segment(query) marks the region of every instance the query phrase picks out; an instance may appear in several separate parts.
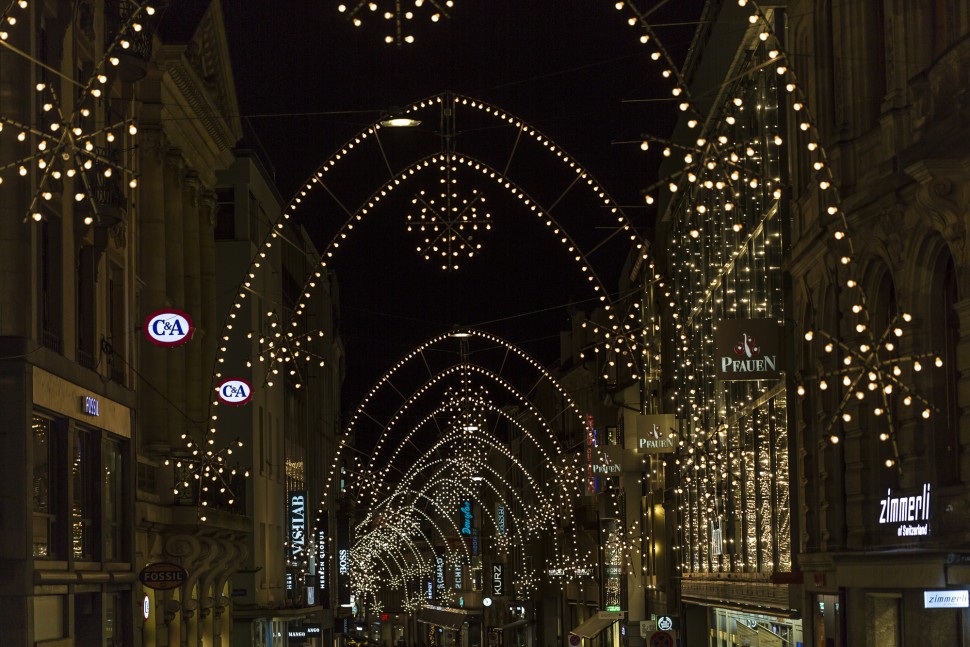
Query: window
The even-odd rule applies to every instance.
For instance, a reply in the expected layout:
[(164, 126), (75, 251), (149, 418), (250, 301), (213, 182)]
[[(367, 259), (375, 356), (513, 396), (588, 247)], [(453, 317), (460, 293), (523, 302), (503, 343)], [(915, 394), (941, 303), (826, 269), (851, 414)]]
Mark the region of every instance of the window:
[(943, 365), (941, 378), (943, 382), (941, 395), (936, 396), (935, 401), (945, 414), (941, 418), (946, 427), (938, 431), (936, 441), (936, 463), (941, 484), (955, 484), (960, 482), (960, 458), (958, 382), (960, 375), (957, 369), (957, 348), (960, 336), (959, 316), (954, 308), (959, 300), (957, 278), (952, 257), (947, 257), (942, 279), (942, 299), (938, 306), (942, 309), (940, 316), (934, 316), (933, 320), (937, 326), (942, 326), (941, 335), (934, 331), (935, 342), (942, 354)]
[(216, 223), (214, 235), (216, 240), (231, 240), (235, 238), (235, 212), (234, 189), (230, 188), (226, 189), (217, 189), (217, 204)]
[(102, 493), (104, 556), (104, 560), (118, 560), (124, 558), (124, 485), (125, 481), (124, 458), (121, 442), (112, 438), (107, 438), (103, 444), (103, 461), (102, 468), (103, 472)]
[(42, 342), (44, 346), (58, 353), (62, 352), (61, 314), (61, 256), (59, 230), (60, 220), (55, 218), (51, 220), (44, 219), (40, 224), (40, 240), (38, 278), (41, 290), (40, 301), (40, 311), (42, 331)]
[(76, 282), (77, 280), (76, 305), (77, 360), (80, 364), (90, 369), (94, 369), (95, 313), (96, 304), (95, 295), (95, 270), (96, 256), (92, 247), (84, 244), (79, 250), (77, 262)]
[(32, 482), (33, 516), (32, 553), (34, 557), (56, 557), (55, 542), (56, 512), (53, 494), (55, 488), (54, 451), (53, 427), (51, 420), (34, 414), (32, 422)]
[(121, 647), (132, 643), (126, 639), (128, 632), (129, 605), (127, 603), (128, 595), (122, 591), (117, 593), (106, 594), (104, 598), (105, 611), (104, 616), (104, 647)]
[(71, 505), (71, 542), (73, 558), (80, 560), (96, 559), (93, 521), (95, 513), (95, 490), (98, 482), (95, 478), (96, 459), (94, 448), (94, 435), (92, 431), (82, 428), (76, 428), (72, 438), (70, 471), (72, 482)]

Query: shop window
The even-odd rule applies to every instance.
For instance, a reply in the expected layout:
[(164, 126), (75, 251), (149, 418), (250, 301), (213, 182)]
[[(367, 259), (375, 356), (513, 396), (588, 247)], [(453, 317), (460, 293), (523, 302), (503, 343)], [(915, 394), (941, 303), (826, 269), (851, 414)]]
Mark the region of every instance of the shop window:
[(866, 614), (868, 626), (867, 635), (869, 639), (868, 645), (875, 647), (898, 647), (902, 644), (901, 639), (901, 627), (900, 598), (890, 594), (883, 595), (866, 595)]
[(65, 606), (66, 596), (56, 595), (44, 595), (31, 597), (33, 608), (33, 626), (34, 640), (38, 642), (46, 640), (53, 640), (65, 637)]
[(54, 495), (56, 488), (56, 482), (54, 429), (51, 419), (35, 415), (32, 421), (32, 484), (33, 516), (32, 553), (34, 557), (51, 558), (57, 557), (56, 542), (57, 513)]
[(74, 431), (71, 447), (71, 458), (70, 473), (72, 481), (71, 504), (71, 548), (74, 559), (81, 560), (91, 560), (96, 558), (95, 547), (95, 530), (93, 522), (95, 515), (95, 492), (98, 482), (95, 469), (97, 462), (93, 432), (83, 428), (79, 428)]
[(129, 616), (128, 612), (129, 606), (127, 602), (129, 595), (124, 592), (116, 592), (104, 596), (105, 609), (104, 618), (104, 647), (121, 647), (132, 643), (128, 640), (129, 630)]
[(125, 482), (124, 456), (122, 442), (108, 437), (103, 444), (103, 463), (102, 502), (104, 546), (104, 560), (122, 560), (125, 556), (124, 518)]

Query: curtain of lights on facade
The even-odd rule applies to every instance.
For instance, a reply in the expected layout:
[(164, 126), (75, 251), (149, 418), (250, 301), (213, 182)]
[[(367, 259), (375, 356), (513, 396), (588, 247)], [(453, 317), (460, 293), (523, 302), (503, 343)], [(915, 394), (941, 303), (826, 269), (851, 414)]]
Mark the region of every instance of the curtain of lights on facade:
[(750, 70), (727, 92), (721, 114), (717, 115), (707, 136), (720, 142), (717, 164), (705, 165), (705, 173), (681, 179), (674, 210), (675, 218), (671, 256), (676, 288), (670, 323), (674, 333), (674, 399), (677, 417), (686, 422), (684, 441), (677, 458), (680, 568), (683, 573), (789, 571), (791, 567), (789, 500), (788, 435), (784, 381), (717, 382), (715, 375), (714, 323), (721, 319), (743, 318), (784, 320), (782, 218), (780, 214), (782, 124), (779, 120), (778, 76), (772, 68), (756, 69), (769, 58), (763, 43), (748, 53), (743, 69)]

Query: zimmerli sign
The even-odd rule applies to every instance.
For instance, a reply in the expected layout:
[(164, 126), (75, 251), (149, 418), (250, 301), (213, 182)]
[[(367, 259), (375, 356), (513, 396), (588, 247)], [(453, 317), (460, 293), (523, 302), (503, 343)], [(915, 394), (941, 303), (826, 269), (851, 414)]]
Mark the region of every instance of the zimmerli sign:
[(966, 608), (970, 607), (970, 593), (966, 590), (951, 590), (949, 591), (924, 591), (924, 608)]
[(931, 501), (931, 484), (925, 483), (920, 495), (894, 497), (891, 489), (887, 489), (887, 496), (880, 501), (881, 509), (879, 517), (879, 524), (895, 524), (897, 537), (924, 536), (929, 534), (929, 525)]
[(729, 319), (718, 321), (715, 335), (717, 378), (721, 380), (755, 380), (778, 379), (781, 373), (780, 352), (780, 328), (774, 320), (764, 319)]
[(195, 329), (188, 314), (175, 310), (167, 309), (158, 311), (148, 316), (145, 323), (144, 331), (148, 339), (153, 343), (160, 346), (173, 347), (186, 343), (190, 340)]

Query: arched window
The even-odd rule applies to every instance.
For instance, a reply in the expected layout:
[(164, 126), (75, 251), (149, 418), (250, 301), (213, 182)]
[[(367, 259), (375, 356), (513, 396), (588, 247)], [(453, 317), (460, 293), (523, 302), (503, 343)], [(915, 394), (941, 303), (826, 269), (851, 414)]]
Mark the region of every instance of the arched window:
[(960, 482), (959, 466), (960, 462), (958, 382), (959, 374), (957, 367), (957, 345), (959, 341), (959, 320), (955, 307), (959, 298), (956, 272), (952, 256), (947, 252), (937, 266), (930, 293), (941, 297), (931, 300), (930, 322), (932, 329), (931, 339), (943, 362), (943, 369), (936, 369), (933, 374), (934, 387), (931, 394), (932, 404), (940, 410), (931, 420), (929, 428), (932, 432), (937, 476), (939, 484), (955, 484)]
[[(898, 458), (894, 449), (895, 435), (899, 433), (903, 423), (901, 416), (904, 412), (897, 402), (900, 397), (896, 388), (892, 395), (876, 399), (866, 398), (865, 410), (859, 412), (864, 416), (866, 433), (869, 437), (866, 445), (869, 449), (868, 468), (873, 477), (871, 483), (877, 493), (888, 487), (899, 487), (899, 469), (897, 465), (887, 465), (887, 461), (895, 462)], [(899, 310), (894, 282), (888, 268), (882, 267), (875, 273), (868, 310), (870, 317), (869, 325), (876, 340), (895, 324)], [(892, 370), (885, 362), (899, 358), (899, 345), (895, 344), (892, 351), (879, 350), (884, 361), (881, 368), (888, 374), (878, 382), (883, 385), (891, 383), (888, 373)], [(877, 406), (882, 413), (876, 412)]]

